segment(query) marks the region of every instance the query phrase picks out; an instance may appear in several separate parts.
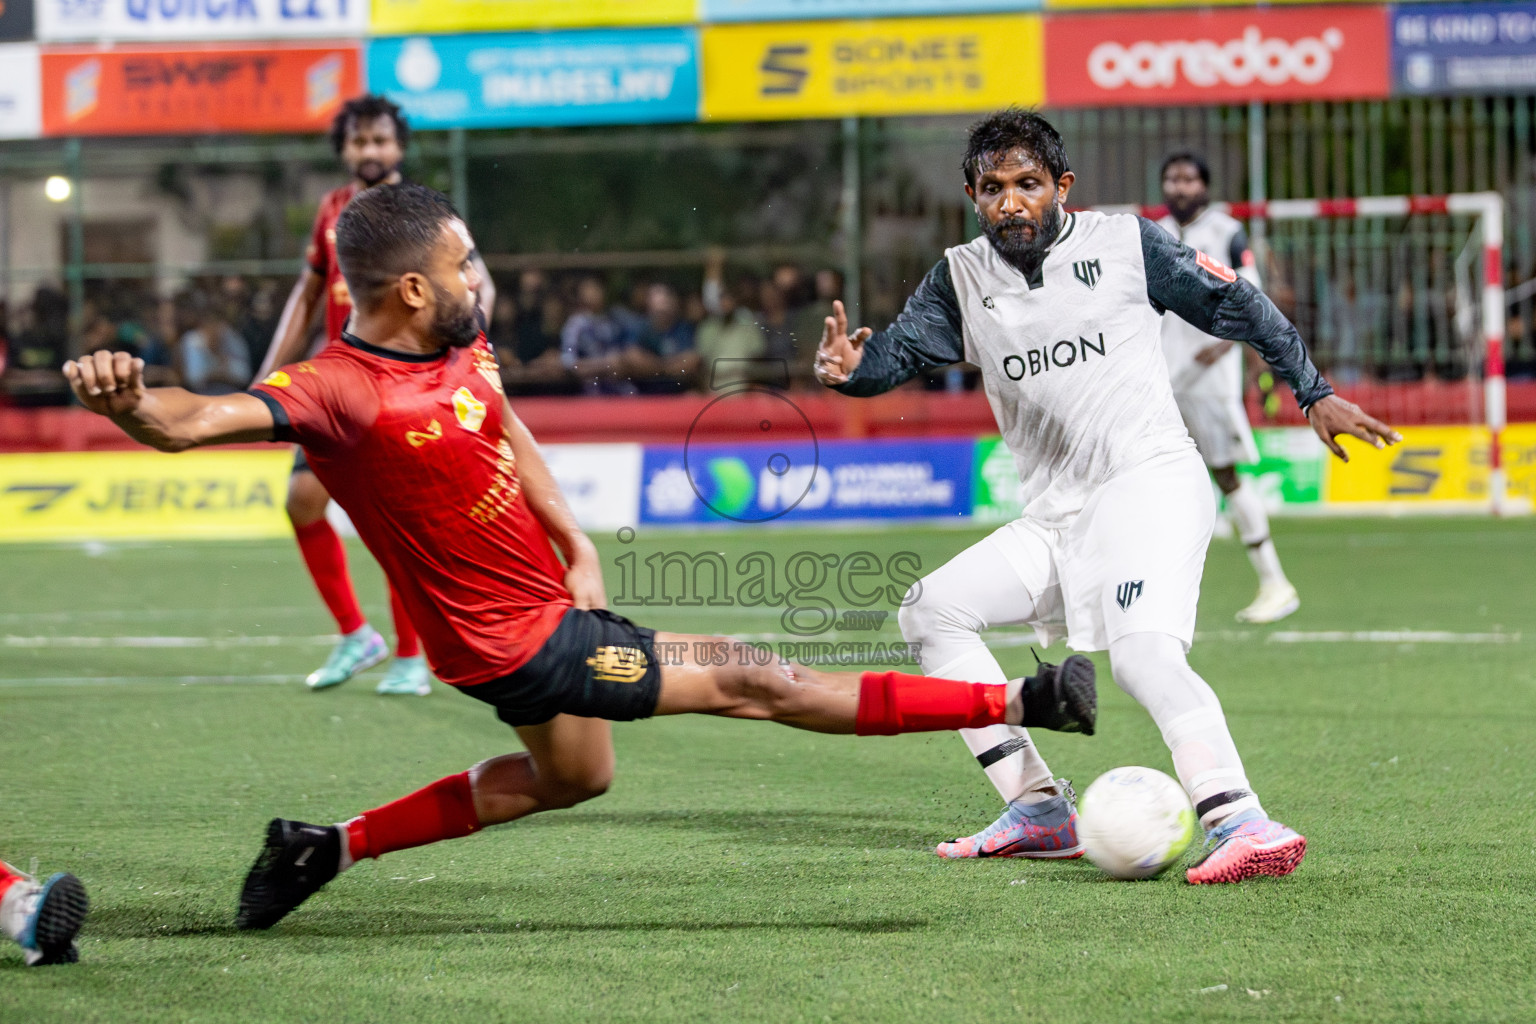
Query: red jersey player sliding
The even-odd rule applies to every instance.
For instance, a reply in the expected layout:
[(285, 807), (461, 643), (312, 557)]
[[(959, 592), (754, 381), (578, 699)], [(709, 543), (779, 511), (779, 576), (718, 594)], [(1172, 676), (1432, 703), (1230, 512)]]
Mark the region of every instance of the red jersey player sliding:
[(428, 188), (406, 184), (369, 189), (351, 201), (337, 223), (337, 255), (355, 304), (351, 330), (316, 358), (279, 370), (249, 393), (214, 397), (143, 387), (140, 362), (123, 353), (97, 352), (65, 367), (81, 404), (112, 419), (134, 439), (168, 452), (230, 442), (294, 441), (306, 447), (315, 474), (354, 520), (361, 536), (395, 585), (439, 679), (494, 707), (528, 749), (490, 759), (338, 825), (317, 825), (274, 818), (241, 894), (237, 927), (269, 928), (356, 860), (471, 833), (542, 810), (568, 807), (605, 792), (615, 766), (609, 721), (691, 712), (770, 721), (821, 732), (884, 735), (1009, 723), (1091, 733), (1097, 708), (1092, 664), (1080, 656), (1000, 686), (890, 672), (830, 673), (790, 664), (760, 664), (749, 646), (726, 638), (656, 633), (608, 612), (595, 547), (578, 528), (530, 435), (503, 398), (494, 359), (472, 313), (477, 275), (468, 230), (446, 199)]

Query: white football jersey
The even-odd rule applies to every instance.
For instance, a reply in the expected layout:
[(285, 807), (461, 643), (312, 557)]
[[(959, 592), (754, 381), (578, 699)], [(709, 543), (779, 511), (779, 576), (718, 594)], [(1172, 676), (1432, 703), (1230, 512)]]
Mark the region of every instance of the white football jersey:
[[(1237, 346), (1211, 365), (1202, 365), (1195, 358), (1200, 351), (1220, 340), (1199, 330), (1172, 312), (1163, 318), (1162, 331), (1163, 346), (1173, 390), (1181, 396), (1228, 399), (1240, 398), (1242, 391), (1242, 355)], [(1187, 225), (1181, 225), (1170, 213), (1157, 221), (1158, 225), (1185, 244), (1230, 267), (1256, 287), (1260, 287), (1260, 280), (1251, 258), (1241, 259), (1233, 253), (1233, 241), (1244, 234), (1241, 223), (1227, 214), (1208, 207)], [(1246, 239), (1242, 243), (1242, 253), (1247, 254)]]
[(945, 253), (962, 320), (965, 359), (981, 368), (984, 387), (1002, 435), (1013, 454), (1021, 481), (1025, 515), (1048, 526), (1066, 526), (1102, 483), (1159, 455), (1194, 447), (1175, 404), (1162, 351), (1160, 316), (1149, 301), (1140, 222), (1135, 216), (1079, 212), (1068, 215), (1057, 240), (1047, 254), (1034, 286), (983, 237)]

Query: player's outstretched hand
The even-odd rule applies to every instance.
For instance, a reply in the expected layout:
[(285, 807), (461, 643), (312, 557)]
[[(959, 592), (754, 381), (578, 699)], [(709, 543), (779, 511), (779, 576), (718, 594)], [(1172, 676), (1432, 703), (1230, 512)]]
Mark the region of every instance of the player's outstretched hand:
[(583, 610), (601, 609), (606, 608), (606, 595), (603, 582), (601, 567), (595, 560), (577, 560), (566, 572), (564, 582), (572, 598), (574, 607)]
[(1348, 454), (1335, 438), (1342, 434), (1354, 436), (1380, 449), (1403, 440), (1401, 434), (1366, 413), (1358, 405), (1331, 394), (1318, 401), (1307, 412), (1308, 419), (1317, 434), (1334, 454), (1345, 462), (1349, 461)]
[(846, 312), (841, 301), (833, 301), (834, 315), (825, 318), (824, 335), (816, 354), (814, 371), (817, 379), (826, 386), (833, 386), (845, 383), (851, 378), (862, 358), (862, 345), (874, 334), (868, 327), (862, 327), (849, 336)]
[(76, 397), (84, 407), (93, 412), (110, 417), (135, 411), (146, 394), (143, 377), (144, 361), (125, 352), (110, 352), (102, 350), (65, 363), (63, 371)]

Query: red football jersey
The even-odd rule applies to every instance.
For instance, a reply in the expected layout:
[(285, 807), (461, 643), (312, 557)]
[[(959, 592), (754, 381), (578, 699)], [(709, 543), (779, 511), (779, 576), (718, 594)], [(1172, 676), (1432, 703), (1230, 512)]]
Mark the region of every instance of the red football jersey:
[(520, 668), (542, 646), (573, 602), (563, 582), (565, 569), (522, 492), (514, 455), (504, 433), (503, 394), (496, 359), (483, 334), (474, 345), (421, 356), (380, 349), (346, 333), (311, 360), (281, 368), (251, 390), (271, 407), (277, 423), (276, 439), (303, 445), (313, 472), (353, 520), (362, 539), (384, 569), (421, 636), (430, 665), (443, 682), (461, 687), (488, 681)]
[(323, 278), (325, 285), (325, 334), (322, 346), (338, 339), (345, 328), (352, 308), (350, 294), (337, 262), (335, 224), (344, 208), (360, 190), (359, 182), (354, 181), (326, 194), (319, 206), (305, 258), (312, 271)]

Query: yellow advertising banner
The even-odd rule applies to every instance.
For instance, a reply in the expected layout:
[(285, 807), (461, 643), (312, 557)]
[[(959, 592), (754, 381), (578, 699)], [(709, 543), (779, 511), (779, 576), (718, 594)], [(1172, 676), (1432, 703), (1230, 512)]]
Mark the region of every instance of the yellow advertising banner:
[(0, 455), (0, 542), (138, 539), (235, 539), (277, 537), (290, 532), (283, 506), (292, 459), (291, 449), (192, 452), (173, 455), (155, 452), (67, 453)]
[[(1324, 497), (1327, 502), (1345, 504), (1372, 503), (1396, 504), (1481, 503), (1489, 501), (1489, 432), (1485, 427), (1471, 426), (1402, 427), (1403, 443), (1379, 451), (1351, 438), (1340, 439), (1351, 456), (1347, 466), (1331, 460)], [(1536, 496), (1536, 424), (1518, 424), (1508, 427), (1501, 436), (1501, 449), (1510, 495), (1530, 500)]]
[(372, 0), (371, 29), (376, 34), (444, 33), (470, 31), (611, 26), (654, 26), (692, 23), (695, 16), (696, 0)]
[(708, 26), (702, 30), (703, 70), (702, 112), (705, 119), (783, 119), (871, 115), (970, 112), (1015, 104), (1027, 106), (1044, 100), (1043, 30), (1040, 15), (1018, 14), (995, 16), (753, 24)]

